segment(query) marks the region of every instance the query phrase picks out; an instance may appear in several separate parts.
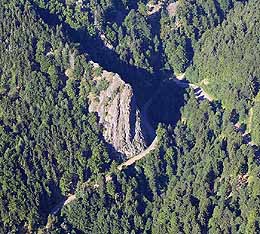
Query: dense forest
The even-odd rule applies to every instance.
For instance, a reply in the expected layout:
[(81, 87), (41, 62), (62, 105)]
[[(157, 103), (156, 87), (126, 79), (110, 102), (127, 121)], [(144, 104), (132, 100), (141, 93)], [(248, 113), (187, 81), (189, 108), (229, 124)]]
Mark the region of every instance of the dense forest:
[[(260, 186), (259, 173), (259, 167), (254, 160), (254, 152), (252, 148), (242, 143), (241, 137), (235, 133), (224, 112), (217, 104), (199, 103), (194, 97), (190, 97), (183, 111), (183, 120), (179, 122), (174, 131), (171, 127), (159, 126), (157, 133), (160, 139), (160, 144), (157, 150), (153, 152), (144, 160), (120, 174), (114, 174), (112, 183), (103, 184), (96, 190), (89, 189), (78, 192), (78, 200), (70, 206), (66, 207), (62, 212), (63, 226), (67, 231), (72, 229), (77, 233), (194, 233), (256, 233), (259, 229), (259, 190)], [(83, 214), (79, 220), (78, 213)]]
[[(1, 73), (1, 100), (0, 104), (1, 116), (1, 212), (1, 233), (5, 233), (10, 229), (19, 232), (21, 224), (33, 228), (45, 223), (44, 218), (48, 213), (53, 204), (63, 197), (62, 195), (74, 190), (78, 182), (83, 181), (108, 169), (110, 161), (106, 145), (102, 139), (95, 115), (88, 113), (86, 100), (88, 91), (91, 87), (89, 78), (94, 71), (90, 64), (71, 47), (67, 44), (59, 28), (52, 30), (46, 25), (39, 21), (29, 4), (22, 6), (10, 6), (1, 8), (1, 57), (0, 61)], [(65, 75), (70, 68), (70, 77)]]
[[(260, 233), (260, 126), (259, 57), (260, 51), (259, 42), (260, 2), (256, 0), (154, 0), (150, 1), (144, 0), (1, 0), (0, 5), (0, 192), (0, 233), (95, 233), (130, 234), (189, 233)], [(103, 83), (98, 85), (93, 78), (100, 75), (102, 69), (117, 73), (133, 88), (140, 110), (147, 102), (151, 102), (148, 112), (150, 123), (156, 131), (158, 143), (154, 149), (137, 162), (119, 171), (118, 165), (125, 160), (124, 156), (115, 153), (113, 147), (105, 140), (97, 113), (89, 112), (89, 96), (91, 92), (98, 96), (109, 84)], [(174, 82), (175, 78), (185, 73), (185, 84), (191, 83), (203, 88), (214, 100), (199, 99), (191, 86), (185, 89)], [(56, 210), (57, 205), (62, 204), (70, 196), (75, 196), (74, 200)], [(101, 66), (96, 68), (93, 61)]]
[(259, 19), (256, 17), (260, 9), (259, 1), (250, 1), (246, 6), (238, 5), (229, 15), (225, 22), (213, 30), (210, 30), (203, 35), (196, 49), (197, 51), (194, 56), (193, 65), (190, 69), (188, 76), (192, 82), (198, 82), (202, 85), (217, 99), (221, 99), (226, 109), (232, 110), (238, 114), (240, 122), (245, 122), (245, 118), (254, 102), (254, 99), (257, 94), (260, 80), (259, 75), (259, 56), (260, 52), (259, 39)]

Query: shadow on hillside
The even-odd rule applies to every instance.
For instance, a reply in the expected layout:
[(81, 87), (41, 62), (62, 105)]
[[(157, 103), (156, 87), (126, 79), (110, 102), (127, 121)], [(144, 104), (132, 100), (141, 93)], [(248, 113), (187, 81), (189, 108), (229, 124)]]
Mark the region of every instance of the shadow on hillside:
[(183, 89), (175, 85), (174, 81), (169, 81), (161, 84), (161, 87), (159, 92), (157, 96), (153, 102), (153, 104), (150, 109), (149, 107), (148, 114), (151, 119), (151, 121), (154, 127), (157, 127), (158, 123), (162, 123), (168, 125), (176, 125), (176, 124), (181, 118), (181, 108), (184, 106), (185, 102), (184, 96), (185, 94), (185, 89)]
[[(169, 81), (162, 85), (162, 80), (167, 80), (171, 75), (170, 73), (161, 69), (162, 67), (160, 55), (154, 61), (160, 61), (154, 68), (153, 74), (144, 69), (129, 64), (121, 60), (119, 56), (115, 51), (105, 47), (102, 40), (98, 37), (90, 37), (84, 29), (75, 30), (67, 24), (63, 22), (55, 15), (48, 12), (48, 10), (42, 9), (35, 5), (38, 13), (45, 23), (52, 26), (62, 25), (62, 30), (65, 36), (70, 41), (78, 45), (78, 50), (82, 53), (87, 54), (89, 59), (97, 63), (106, 70), (119, 74), (124, 81), (132, 86), (138, 107), (142, 107), (157, 91), (156, 97), (150, 105), (148, 109), (149, 120), (155, 129), (159, 122), (167, 124), (175, 125), (180, 118), (180, 110), (184, 103), (184, 89), (180, 89), (174, 82)], [(156, 35), (155, 28), (160, 29), (155, 17), (152, 22), (153, 28), (153, 34)]]

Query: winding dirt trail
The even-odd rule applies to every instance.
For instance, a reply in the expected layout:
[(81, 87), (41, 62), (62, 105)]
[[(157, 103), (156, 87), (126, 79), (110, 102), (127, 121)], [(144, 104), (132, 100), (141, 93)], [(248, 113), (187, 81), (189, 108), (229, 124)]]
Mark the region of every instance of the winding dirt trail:
[[(150, 153), (151, 151), (155, 150), (158, 143), (158, 139), (157, 136), (156, 136), (150, 146), (145, 150), (139, 154), (129, 159), (123, 163), (118, 166), (117, 169), (120, 171), (140, 160)], [(69, 204), (73, 201), (77, 199), (76, 195), (74, 194), (72, 194), (68, 196), (63, 200), (59, 203), (51, 210), (50, 215), (55, 215), (65, 206)], [(106, 175), (105, 178), (105, 182), (110, 182), (112, 179), (113, 178), (109, 175)], [(98, 182), (93, 185), (94, 188), (98, 188), (99, 186)], [(82, 184), (85, 185), (86, 183)]]
[[(155, 133), (155, 131), (151, 124), (150, 125), (149, 119), (147, 113), (149, 108), (153, 101), (155, 97), (159, 94), (161, 86), (160, 86), (150, 99), (145, 103), (141, 111), (141, 114), (143, 121), (144, 126), (150, 138), (154, 139), (153, 140), (149, 147), (144, 150), (144, 151), (133, 157), (124, 162), (117, 167), (118, 170), (121, 171), (127, 167), (132, 165), (136, 162), (140, 160), (150, 153), (151, 151), (155, 150), (158, 143), (158, 139)], [(51, 210), (50, 215), (55, 215), (65, 206), (69, 204), (73, 201), (77, 199), (76, 195), (74, 194), (70, 194), (63, 200), (59, 203)], [(105, 178), (105, 182), (108, 182), (112, 180), (112, 178), (110, 175), (106, 175)], [(92, 186), (95, 188), (98, 188), (100, 184), (96, 183)], [(83, 186), (88, 184), (86, 183), (88, 182), (84, 183), (83, 182)]]
[[(156, 148), (156, 147), (158, 143), (158, 139), (156, 135), (155, 137), (155, 131), (151, 125), (147, 114), (148, 110), (154, 99), (159, 93), (161, 88), (161, 85), (166, 82), (170, 82), (168, 81), (163, 81), (159, 88), (156, 91), (153, 95), (144, 105), (141, 112), (142, 117), (144, 125), (151, 139), (152, 136), (154, 139), (151, 144), (147, 149), (135, 156), (129, 159), (121, 164), (116, 168), (120, 171), (121, 171), (127, 167), (132, 165), (143, 158)], [(200, 99), (206, 99), (210, 101), (214, 100), (203, 90), (203, 89), (196, 85), (190, 83), (184, 80), (185, 76), (185, 74), (181, 74), (174, 79), (173, 80), (179, 87), (183, 88), (187, 88), (191, 87), (194, 91), (197, 98)], [(73, 201), (77, 199), (75, 194), (71, 194), (53, 208), (50, 214), (53, 215), (57, 214), (63, 207), (69, 204)], [(112, 178), (109, 174), (105, 176), (105, 181), (108, 182), (112, 180)], [(95, 188), (98, 188), (100, 184), (96, 183), (92, 186)], [(83, 183), (84, 186), (87, 183)]]
[(196, 85), (191, 83), (186, 80), (184, 80), (185, 78), (185, 73), (181, 73), (183, 74), (177, 75), (175, 79), (171, 79), (180, 87), (185, 88), (189, 88), (189, 87), (193, 89), (195, 94), (196, 98), (200, 100), (204, 100), (206, 99), (211, 102), (213, 101), (213, 99), (208, 93), (204, 91), (204, 89), (199, 86)]
[(67, 198), (64, 199), (53, 208), (50, 213), (52, 215), (54, 215), (58, 213), (60, 209), (70, 203), (76, 199), (76, 195), (74, 194), (69, 195)]
[(143, 158), (156, 148), (156, 147), (158, 143), (158, 137), (156, 136), (151, 145), (145, 150), (139, 154), (131, 158), (125, 162), (121, 164), (118, 166), (118, 170), (120, 171), (129, 166), (133, 164), (137, 161), (138, 161)]
[[(155, 150), (158, 143), (158, 140), (157, 135), (149, 147), (145, 150), (139, 154), (129, 159), (123, 163), (118, 166), (117, 169), (120, 171), (140, 160), (150, 153), (151, 151)], [(51, 210), (50, 215), (55, 215), (65, 206), (69, 204), (73, 201), (77, 199), (76, 195), (74, 194), (72, 194), (68, 196), (63, 200), (59, 203)], [(112, 179), (113, 178), (109, 175), (106, 175), (105, 178), (105, 182), (110, 182)], [(95, 188), (98, 188), (100, 184), (96, 183), (92, 186)], [(84, 185), (86, 184), (85, 182)]]
[[(150, 124), (147, 114), (149, 106), (152, 104), (153, 100), (158, 94), (160, 91), (161, 85), (154, 94), (145, 104), (142, 109), (141, 113), (144, 123), (145, 127), (148, 132), (150, 136), (155, 136), (153, 141), (149, 147), (145, 150), (139, 154), (129, 159), (117, 167), (118, 170), (121, 171), (127, 167), (132, 165), (136, 162), (140, 160), (150, 153), (151, 151), (155, 150), (158, 143), (158, 139), (155, 135), (154, 130)], [(171, 79), (171, 81), (175, 82), (179, 87), (184, 88), (193, 88), (195, 95), (198, 100), (203, 100), (207, 99), (209, 102), (213, 102), (213, 98), (200, 87), (189, 82), (185, 80), (185, 73), (178, 75), (175, 79)], [(77, 199), (75, 194), (71, 194), (53, 208), (50, 214), (53, 215), (57, 214), (63, 207), (69, 204), (73, 201)], [(250, 139), (250, 135), (246, 132), (242, 132), (239, 122), (238, 124), (234, 124), (234, 129), (242, 134), (244, 142), (251, 146), (255, 146)], [(108, 182), (112, 180), (112, 177), (109, 175), (105, 175), (105, 182)], [(98, 182), (92, 186), (96, 188), (100, 187), (99, 186)], [(168, 80), (162, 82), (170, 82)], [(87, 182), (83, 184), (84, 186)]]

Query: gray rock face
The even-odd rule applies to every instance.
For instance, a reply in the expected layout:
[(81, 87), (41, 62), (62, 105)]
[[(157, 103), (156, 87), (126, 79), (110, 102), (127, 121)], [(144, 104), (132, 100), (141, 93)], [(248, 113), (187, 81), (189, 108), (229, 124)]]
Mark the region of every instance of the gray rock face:
[(103, 86), (102, 90), (95, 94), (92, 92), (89, 96), (90, 103), (89, 104), (89, 112), (97, 112), (100, 124), (103, 126), (103, 133), (105, 140), (115, 147), (115, 150), (125, 155), (129, 158), (139, 153), (145, 149), (147, 142), (141, 116), (140, 111), (137, 107), (131, 86), (127, 84), (116, 74), (102, 70), (101, 76), (93, 78), (97, 88), (98, 87)]

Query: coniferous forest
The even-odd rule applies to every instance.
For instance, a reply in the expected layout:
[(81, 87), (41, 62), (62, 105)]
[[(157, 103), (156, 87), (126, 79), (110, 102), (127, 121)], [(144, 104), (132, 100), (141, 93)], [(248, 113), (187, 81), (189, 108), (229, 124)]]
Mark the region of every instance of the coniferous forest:
[[(255, 0), (58, 0), (0, 0), (0, 233), (73, 234), (143, 234), (208, 233), (212, 234), (227, 233), (251, 234), (260, 233), (260, 62), (260, 2)], [(148, 142), (139, 159), (126, 166), (129, 158), (119, 152), (107, 141), (105, 128), (100, 122), (100, 114), (90, 111), (91, 96), (98, 98), (111, 86), (106, 80), (96, 81), (106, 71), (118, 74), (127, 87), (131, 87), (135, 100), (131, 102), (130, 108), (139, 108), (135, 117), (125, 118), (127, 122), (144, 118), (152, 127), (156, 136)], [(119, 87), (117, 93), (123, 92)], [(132, 112), (127, 109), (124, 113)], [(122, 103), (121, 108), (127, 105)]]

